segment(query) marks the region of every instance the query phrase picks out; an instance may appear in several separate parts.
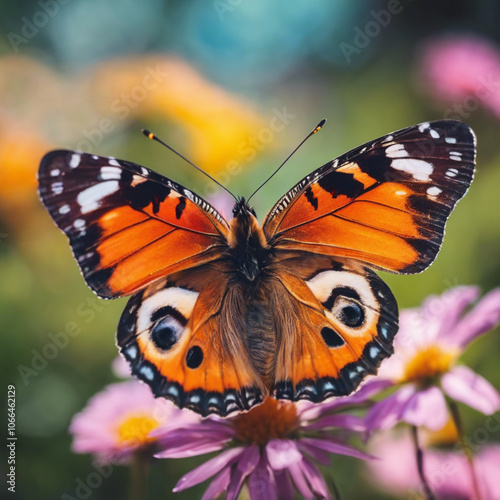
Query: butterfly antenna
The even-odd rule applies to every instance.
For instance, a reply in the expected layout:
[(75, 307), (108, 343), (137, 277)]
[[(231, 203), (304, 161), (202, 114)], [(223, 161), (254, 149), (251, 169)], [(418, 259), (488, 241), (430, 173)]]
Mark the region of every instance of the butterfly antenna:
[(220, 187), (228, 193), (237, 201), (238, 201), (235, 195), (228, 190), (228, 189), (202, 169), (188, 159), (180, 153), (167, 144), (156, 136), (156, 135), (145, 129), (141, 129), (142, 133), (147, 137), (152, 140), (156, 141), (164, 146), (177, 155), (185, 161), (214, 182)]
[(285, 164), (295, 153), (308, 139), (319, 131), (323, 127), (326, 122), (326, 119), (322, 119), (318, 124), (300, 143), (292, 152), (273, 173), (251, 194), (247, 201), (249, 201), (264, 185), (272, 179)]

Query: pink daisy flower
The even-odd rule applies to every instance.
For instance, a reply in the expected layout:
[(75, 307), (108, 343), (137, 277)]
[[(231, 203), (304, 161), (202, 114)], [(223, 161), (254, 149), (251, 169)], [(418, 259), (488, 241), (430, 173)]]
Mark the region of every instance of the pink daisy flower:
[(124, 379), (131, 379), (132, 377), (130, 365), (125, 359), (122, 355), (117, 355), (112, 362), (111, 368), (113, 373), (117, 378)]
[[(445, 38), (431, 40), (423, 47), (420, 67), (423, 78), (430, 90), (440, 99), (462, 104), (467, 114), (476, 109), (466, 109), (478, 106), (480, 101), (498, 116), (500, 116), (500, 90), (497, 85), (500, 80), (500, 52), (498, 48), (488, 41), (478, 37), (468, 36), (450, 36)], [(476, 104), (470, 99), (477, 99)], [(464, 113), (461, 118), (466, 118)]]
[(136, 451), (150, 451), (151, 455), (157, 448), (156, 438), (149, 436), (150, 432), (160, 426), (164, 429), (173, 429), (181, 425), (200, 420), (195, 414), (186, 410), (180, 410), (168, 401), (154, 398), (149, 387), (137, 381), (129, 381), (109, 385), (101, 392), (92, 397), (85, 408), (73, 417), (69, 430), (73, 437), (72, 450), (77, 453), (90, 453), (96, 456), (99, 461), (104, 463), (115, 462), (127, 462)]
[(260, 405), (247, 412), (225, 419), (210, 417), (202, 421), (172, 432), (168, 429), (157, 428), (152, 434), (165, 449), (154, 456), (161, 458), (180, 458), (220, 451), (218, 455), (182, 477), (173, 491), (177, 492), (213, 478), (203, 496), (203, 500), (215, 499), (225, 491), (227, 500), (236, 499), (243, 485), (246, 484), (251, 500), (259, 499), (295, 498), (295, 488), (306, 499), (320, 498), (331, 499), (328, 487), (315, 462), (325, 465), (329, 465), (329, 454), (340, 454), (362, 459), (373, 458), (345, 442), (347, 437), (365, 431), (363, 418), (342, 412), (356, 408), (378, 389), (373, 386), (367, 391), (362, 389), (354, 395), (323, 404), (279, 402), (269, 397)]
[[(383, 435), (374, 439), (369, 449), (382, 460), (373, 461), (367, 464), (368, 470), (368, 477), (381, 489), (400, 497), (415, 498), (422, 493), (412, 441), (408, 435), (402, 435), (398, 437)], [(444, 500), (467, 500), (476, 497), (470, 467), (463, 453), (425, 449), (424, 472), (430, 486), (437, 498)], [(490, 445), (482, 448), (474, 458), (474, 465), (479, 487), (479, 493), (484, 500), (500, 500), (500, 492), (498, 488), (498, 470), (500, 470), (500, 445)]]
[(464, 311), (480, 295), (477, 287), (456, 287), (439, 296), (430, 296), (420, 309), (403, 310), (400, 315), (400, 328), (394, 343), (395, 354), (383, 362), (378, 375), (370, 384), (377, 383), (379, 387), (397, 386), (396, 391), (372, 407), (365, 418), (369, 430), (386, 429), (401, 421), (435, 430), (443, 428), (449, 417), (445, 395), (454, 400), (465, 404), (488, 416), (500, 409), (500, 394), (489, 382), (469, 368), (456, 363), (470, 342), (494, 327), (500, 319), (500, 287), (485, 296), (464, 316)]

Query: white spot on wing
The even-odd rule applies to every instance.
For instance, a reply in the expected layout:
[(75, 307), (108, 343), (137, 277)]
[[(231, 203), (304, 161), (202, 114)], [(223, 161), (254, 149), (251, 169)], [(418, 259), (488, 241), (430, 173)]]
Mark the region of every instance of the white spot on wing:
[(71, 168), (75, 168), (79, 166), (81, 159), (81, 155), (79, 154), (76, 153), (72, 154), (69, 164), (69, 165)]
[(435, 186), (434, 186), (427, 188), (427, 194), (432, 195), (430, 196), (435, 196), (439, 195), (442, 191), (441, 189)]
[(428, 122), (424, 122), (418, 126), (419, 131), (422, 133), (427, 129), (431, 126), (430, 125)]
[(70, 212), (70, 206), (67, 204), (63, 205), (59, 208), (59, 213), (62, 214), (66, 214)]
[(131, 186), (133, 187), (137, 186), (137, 185), (147, 181), (147, 179), (142, 176), (134, 174), (132, 179)]
[(434, 168), (432, 164), (426, 161), (418, 159), (394, 159), (391, 163), (391, 167), (397, 170), (403, 171), (411, 174), (416, 181), (429, 181)]
[(192, 192), (185, 188), (183, 194), (191, 201), (193, 201), (194, 197)]
[(396, 158), (409, 157), (409, 153), (406, 150), (403, 145), (398, 143), (395, 143), (387, 147), (385, 151), (386, 155), (390, 158)]
[(450, 144), (455, 144), (457, 141), (457, 139), (452, 137), (447, 137), (445, 138), (445, 142), (446, 142)]
[(61, 182), (55, 182), (51, 185), (51, 189), (53, 193), (57, 195), (62, 193), (63, 191), (63, 183)]
[(440, 136), (438, 132), (436, 130), (432, 129), (431, 128), (430, 133), (431, 137), (435, 139), (441, 138), (440, 137)]
[(396, 195), (400, 195), (402, 196), (407, 194), (407, 192), (403, 190), (399, 190), (395, 192)]
[(116, 167), (120, 167), (120, 166), (119, 162), (115, 159), (110, 157), (108, 160), (109, 165), (116, 166)]
[(458, 170), (453, 168), (451, 168), (447, 170), (445, 174), (448, 177), (456, 177), (457, 173), (458, 175)]
[(81, 219), (76, 219), (73, 224), (74, 228), (77, 229), (81, 229), (85, 227), (85, 220)]
[(77, 201), (81, 208), (81, 213), (87, 213), (98, 208), (101, 201), (106, 196), (115, 192), (119, 189), (119, 184), (117, 180), (113, 180), (96, 184), (79, 193), (77, 197)]
[(140, 368), (140, 372), (147, 380), (152, 381), (154, 378), (154, 373), (151, 367), (149, 366), (143, 366)]
[(137, 357), (138, 351), (137, 347), (134, 345), (127, 347), (125, 351), (125, 352), (131, 359), (135, 359)]
[(459, 156), (451, 155), (451, 153), (449, 159), (456, 161), (462, 161), (462, 158)]
[(58, 176), (60, 174), (60, 170), (56, 168), (57, 169), (54, 169), (50, 171), (50, 175), (53, 177)]
[(113, 166), (104, 166), (100, 169), (100, 173), (99, 175), (102, 180), (119, 180), (121, 177), (121, 173), (122, 173), (121, 169)]

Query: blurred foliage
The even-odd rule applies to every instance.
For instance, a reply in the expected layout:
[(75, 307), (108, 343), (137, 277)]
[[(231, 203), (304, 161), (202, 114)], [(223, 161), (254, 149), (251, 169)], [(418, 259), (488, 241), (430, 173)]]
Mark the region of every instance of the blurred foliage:
[[(182, 1), (54, 0), (8, 2), (0, 1), (0, 269), (3, 285), (0, 289), (1, 369), (3, 382), (17, 386), (17, 492), (7, 498), (46, 500), (74, 494), (78, 478), (85, 480), (93, 470), (90, 457), (71, 454), (67, 428), (71, 418), (95, 392), (114, 379), (109, 366), (116, 353), (114, 334), (125, 300), (99, 301), (85, 286), (63, 236), (57, 231), (37, 199), (35, 175), (41, 156), (50, 148), (69, 147), (127, 159), (146, 165), (206, 196), (214, 191), (205, 178), (165, 150), (146, 140), (139, 132), (142, 127), (152, 129), (167, 142), (212, 172), (235, 193), (248, 195), (324, 115), (330, 121), (253, 200), (260, 218), (286, 189), (315, 168), (355, 146), (396, 129), (444, 116), (448, 105), (430, 99), (419, 78), (417, 61), (421, 45), (428, 37), (452, 33), (476, 34), (498, 44), (500, 4), (494, 1), (416, 2), (401, 0), (398, 11), (360, 48), (354, 45), (356, 33), (364, 32), (377, 13), (388, 8), (389, 1), (320, 0), (316, 2), (247, 0)], [(402, 307), (417, 306), (425, 296), (459, 284), (478, 284), (486, 291), (500, 284), (500, 217), (498, 187), (500, 183), (499, 121), (481, 106), (464, 119), (478, 135), (478, 169), (472, 188), (451, 218), (442, 250), (435, 264), (422, 275), (405, 277), (384, 275)], [(170, 492), (178, 478), (204, 459), (161, 461), (153, 465), (149, 498), (199, 498), (204, 486), (175, 495)], [(362, 466), (353, 459), (336, 458), (330, 470), (344, 498), (387, 498), (374, 492), (368, 481), (360, 480)], [(499, 329), (470, 348), (466, 361), (500, 388), (500, 370), (495, 354), (500, 351)], [(127, 495), (128, 471), (118, 465), (90, 498), (123, 498)], [(53, 355), (46, 349), (53, 335), (66, 331), (75, 334)], [(465, 427), (471, 432), (482, 425), (485, 417), (467, 410)], [(353, 44), (358, 51), (346, 58), (342, 43)], [(164, 69), (156, 81), (145, 76), (157, 70), (157, 63)], [(272, 123), (284, 123), (280, 130), (262, 133)]]

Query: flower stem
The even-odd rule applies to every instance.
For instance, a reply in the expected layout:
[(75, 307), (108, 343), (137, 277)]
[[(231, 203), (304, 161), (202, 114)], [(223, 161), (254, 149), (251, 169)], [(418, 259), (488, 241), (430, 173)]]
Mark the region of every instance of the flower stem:
[(416, 457), (418, 472), (422, 486), (423, 492), (426, 500), (436, 500), (436, 499), (429, 485), (426, 477), (424, 471), (424, 461), (423, 452), (419, 444), (418, 429), (415, 425), (411, 427), (414, 445), (416, 453)]
[(331, 483), (331, 487), (333, 494), (333, 498), (336, 500), (342, 500), (340, 492), (332, 476), (330, 476), (329, 479), (330, 485)]
[(130, 467), (131, 481), (130, 500), (147, 500), (147, 490), (149, 471), (149, 462), (147, 458), (138, 454), (136, 454), (132, 459)]
[(481, 500), (480, 490), (474, 463), (473, 454), (471, 449), (464, 437), (464, 429), (458, 406), (455, 401), (448, 399), (447, 401), (450, 412), (458, 434), (460, 445), (467, 459), (469, 465), (473, 487), (475, 500)]

